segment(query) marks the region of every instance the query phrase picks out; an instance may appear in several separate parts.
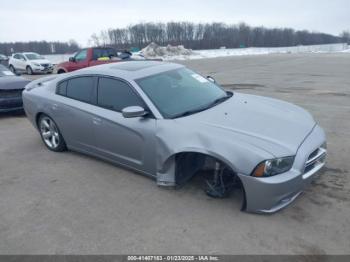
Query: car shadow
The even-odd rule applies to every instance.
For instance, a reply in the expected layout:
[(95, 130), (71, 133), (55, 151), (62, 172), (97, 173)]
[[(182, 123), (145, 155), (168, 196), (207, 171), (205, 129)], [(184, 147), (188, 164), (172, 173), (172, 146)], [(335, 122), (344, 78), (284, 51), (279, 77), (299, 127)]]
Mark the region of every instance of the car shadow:
[(6, 112), (0, 113), (0, 119), (6, 118), (17, 117), (24, 117), (22, 118), (26, 117), (24, 110), (20, 110), (16, 111)]

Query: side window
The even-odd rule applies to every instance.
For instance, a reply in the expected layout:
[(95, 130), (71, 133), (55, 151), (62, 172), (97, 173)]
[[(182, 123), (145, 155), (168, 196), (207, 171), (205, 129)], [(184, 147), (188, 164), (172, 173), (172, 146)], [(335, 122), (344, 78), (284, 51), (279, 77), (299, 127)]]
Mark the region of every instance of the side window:
[(75, 78), (68, 80), (68, 83), (66, 87), (66, 95), (67, 97), (81, 101), (90, 103), (91, 101), (91, 96), (93, 91), (94, 85), (94, 78), (92, 77), (77, 77), (79, 78)]
[(123, 108), (130, 106), (140, 106), (144, 107), (143, 101), (137, 96), (130, 86), (123, 82), (118, 80), (107, 78), (99, 78), (98, 91), (98, 105), (105, 108), (110, 109), (121, 112)]
[(67, 81), (63, 81), (65, 82), (60, 82), (62, 83), (58, 84), (57, 89), (57, 94), (64, 96), (68, 95), (67, 94)]
[(87, 51), (86, 49), (81, 51), (75, 56), (75, 60), (78, 61), (82, 61), (86, 60), (87, 56)]
[(15, 54), (14, 57), (16, 59), (20, 59), (19, 55), (17, 54)]
[(106, 59), (110, 59), (112, 57), (116, 57), (117, 55), (114, 49), (106, 48), (94, 48), (93, 51), (93, 60), (98, 60), (102, 58)]

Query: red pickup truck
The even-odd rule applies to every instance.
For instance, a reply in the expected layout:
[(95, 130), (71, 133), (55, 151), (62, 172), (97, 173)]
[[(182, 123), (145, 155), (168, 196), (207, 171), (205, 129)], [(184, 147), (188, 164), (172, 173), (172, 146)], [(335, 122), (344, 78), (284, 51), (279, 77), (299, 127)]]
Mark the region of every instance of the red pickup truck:
[(57, 69), (57, 74), (65, 73), (92, 66), (108, 63), (119, 62), (125, 60), (130, 60), (131, 53), (127, 52), (128, 51), (123, 52), (119, 52), (112, 48), (98, 47), (93, 48), (89, 48), (83, 49), (77, 52), (74, 56), (69, 58), (69, 61), (58, 64)]

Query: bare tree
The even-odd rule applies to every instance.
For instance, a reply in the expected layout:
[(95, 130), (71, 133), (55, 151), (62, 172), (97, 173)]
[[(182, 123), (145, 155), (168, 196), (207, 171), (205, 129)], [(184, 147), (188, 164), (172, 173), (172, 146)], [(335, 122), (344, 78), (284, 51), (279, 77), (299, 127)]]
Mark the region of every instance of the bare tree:
[(264, 27), (252, 27), (244, 23), (236, 25), (229, 25), (222, 23), (200, 23), (196, 24), (189, 22), (177, 22), (174, 21), (166, 23), (156, 23), (150, 22), (131, 25), (126, 28), (116, 28), (101, 32), (99, 36), (93, 34), (91, 38), (94, 45), (111, 45), (118, 48), (123, 48), (136, 47), (141, 48), (147, 45), (151, 42), (155, 42), (162, 45), (170, 44), (175, 45), (181, 44), (193, 49), (209, 49), (218, 48), (224, 46), (228, 48), (249, 47), (253, 46), (258, 47), (272, 47), (302, 45), (319, 44), (338, 43), (344, 41), (349, 41), (349, 32), (345, 31), (340, 37), (316, 32), (302, 31), (298, 31), (288, 28), (273, 28), (269, 29)]

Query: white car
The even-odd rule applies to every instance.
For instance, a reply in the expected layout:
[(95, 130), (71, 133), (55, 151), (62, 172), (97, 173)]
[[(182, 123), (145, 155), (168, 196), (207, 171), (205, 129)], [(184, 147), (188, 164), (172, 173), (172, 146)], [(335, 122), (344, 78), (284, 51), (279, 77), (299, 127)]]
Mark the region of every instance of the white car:
[(18, 72), (25, 72), (30, 75), (34, 73), (52, 73), (54, 69), (54, 68), (53, 64), (42, 56), (36, 53), (30, 52), (27, 52), (23, 53), (15, 53), (10, 57), (9, 62), (9, 67), (11, 71), (15, 73)]

